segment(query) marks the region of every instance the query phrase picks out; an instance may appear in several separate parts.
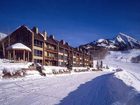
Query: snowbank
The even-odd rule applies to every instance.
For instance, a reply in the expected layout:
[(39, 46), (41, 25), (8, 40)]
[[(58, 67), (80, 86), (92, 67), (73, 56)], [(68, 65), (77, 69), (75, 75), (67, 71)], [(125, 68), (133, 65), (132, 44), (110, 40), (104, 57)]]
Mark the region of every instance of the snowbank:
[(67, 68), (65, 67), (53, 66), (44, 66), (42, 67), (46, 70), (44, 72), (48, 74), (52, 74), (53, 72), (57, 72), (65, 70), (67, 70)]
[(2, 63), (4, 64), (0, 64), (0, 71), (4, 70), (4, 69), (10, 72), (13, 72), (19, 70), (23, 68), (28, 68), (30, 64), (31, 63)]
[(78, 72), (83, 71), (87, 71), (91, 69), (92, 68), (84, 67), (72, 67), (73, 71)]
[(27, 69), (31, 64), (32, 66), (32, 62), (16, 63), (9, 63), (12, 61), (5, 59), (0, 59), (0, 77), (4, 76), (3, 75), (3, 72), (11, 74), (11, 75), (16, 73), (18, 71), (22, 71), (22, 69)]
[(140, 92), (140, 80), (133, 74), (124, 70), (123, 71), (117, 72), (115, 73), (115, 77), (121, 80), (130, 87), (134, 87), (136, 90)]
[(53, 74), (57, 73), (55, 74), (60, 73), (67, 73), (71, 71), (72, 72), (76, 72), (85, 71), (93, 69), (94, 68), (80, 67), (72, 67), (72, 71), (67, 69), (67, 67), (51, 66), (43, 66), (44, 70), (45, 73), (49, 74)]

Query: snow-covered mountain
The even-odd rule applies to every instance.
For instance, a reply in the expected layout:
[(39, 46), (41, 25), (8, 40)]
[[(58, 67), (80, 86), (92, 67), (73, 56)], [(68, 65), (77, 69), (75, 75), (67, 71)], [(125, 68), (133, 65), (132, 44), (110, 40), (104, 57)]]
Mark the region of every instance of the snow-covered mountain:
[(96, 41), (94, 41), (84, 45), (80, 45), (83, 47), (87, 49), (89, 49), (95, 47), (101, 47), (106, 48), (110, 50), (121, 50), (130, 49), (137, 48), (135, 49), (140, 49), (140, 41), (137, 40), (132, 37), (131, 37), (128, 35), (121, 33), (120, 33), (116, 36), (117, 37), (111, 40), (109, 39), (100, 39)]
[(125, 34), (121, 33), (119, 33), (116, 38), (115, 41), (116, 45), (117, 45), (122, 48), (132, 49), (135, 48), (140, 48), (140, 41), (137, 40)]
[(0, 40), (1, 40), (7, 36), (8, 35), (0, 32)]

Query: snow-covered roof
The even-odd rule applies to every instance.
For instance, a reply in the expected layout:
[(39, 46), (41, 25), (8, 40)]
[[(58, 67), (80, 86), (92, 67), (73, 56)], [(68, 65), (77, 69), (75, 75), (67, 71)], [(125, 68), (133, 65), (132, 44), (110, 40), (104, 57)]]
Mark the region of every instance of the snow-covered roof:
[(23, 44), (21, 43), (16, 43), (12, 45), (8, 47), (7, 46), (7, 50), (14, 49), (20, 50), (24, 50), (31, 51), (31, 49)]

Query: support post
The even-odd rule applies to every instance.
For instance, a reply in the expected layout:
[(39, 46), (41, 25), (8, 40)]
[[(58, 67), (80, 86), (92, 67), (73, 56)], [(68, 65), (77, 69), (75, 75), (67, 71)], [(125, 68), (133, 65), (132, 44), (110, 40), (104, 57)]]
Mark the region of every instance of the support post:
[(23, 60), (26, 61), (25, 58), (25, 49), (23, 52)]
[(9, 50), (8, 53), (8, 59), (10, 60)]
[(9, 51), (9, 58), (11, 61), (11, 51)]
[(28, 52), (28, 62), (29, 60), (29, 50)]
[(3, 54), (4, 59), (5, 57), (5, 47), (4, 42), (2, 42)]
[(15, 50), (13, 50), (13, 58), (15, 62)]

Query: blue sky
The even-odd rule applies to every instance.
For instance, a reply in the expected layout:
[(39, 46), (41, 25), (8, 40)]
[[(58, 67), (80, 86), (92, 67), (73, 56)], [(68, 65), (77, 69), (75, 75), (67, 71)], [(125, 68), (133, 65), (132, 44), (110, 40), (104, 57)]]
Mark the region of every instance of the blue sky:
[(24, 24), (31, 28), (34, 26), (38, 27), (41, 33), (44, 29), (45, 30), (50, 34), (54, 34), (57, 39), (64, 39), (64, 40), (69, 42), (71, 44), (69, 45), (77, 46), (81, 44), (82, 44), (93, 41), (100, 38), (112, 38), (116, 36), (119, 32), (122, 32), (126, 34), (131, 35), (135, 38), (139, 39), (140, 41), (140, 1), (138, 0), (1, 0), (0, 3), (0, 32), (9, 33), (10, 33), (14, 30), (19, 26), (23, 24)]

